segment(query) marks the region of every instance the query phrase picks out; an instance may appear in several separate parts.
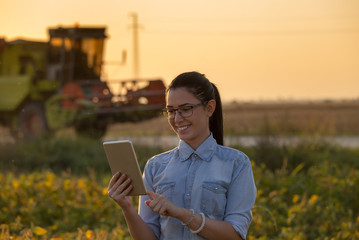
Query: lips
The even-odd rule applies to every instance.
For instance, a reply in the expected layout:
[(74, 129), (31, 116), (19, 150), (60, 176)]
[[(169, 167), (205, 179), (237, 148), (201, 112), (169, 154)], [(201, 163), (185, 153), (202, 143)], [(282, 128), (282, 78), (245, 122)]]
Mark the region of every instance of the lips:
[(185, 126), (178, 126), (177, 128), (177, 132), (180, 133), (181, 133), (187, 130), (190, 126), (191, 125), (187, 125)]

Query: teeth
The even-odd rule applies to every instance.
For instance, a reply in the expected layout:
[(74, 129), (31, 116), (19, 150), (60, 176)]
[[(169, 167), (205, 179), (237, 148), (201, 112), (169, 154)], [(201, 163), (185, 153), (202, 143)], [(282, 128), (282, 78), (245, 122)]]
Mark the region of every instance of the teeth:
[(178, 131), (179, 129), (180, 131), (188, 128), (188, 126), (183, 126), (185, 127), (178, 127)]

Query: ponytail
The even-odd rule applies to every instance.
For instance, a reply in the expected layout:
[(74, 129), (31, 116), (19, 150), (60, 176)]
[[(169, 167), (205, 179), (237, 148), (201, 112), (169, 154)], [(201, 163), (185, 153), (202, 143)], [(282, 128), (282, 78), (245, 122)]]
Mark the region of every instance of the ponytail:
[(209, 121), (210, 132), (211, 131), (213, 135), (219, 145), (223, 145), (224, 140), (223, 139), (223, 120), (222, 105), (220, 95), (218, 90), (216, 86), (212, 83), (213, 91), (214, 89), (214, 94), (215, 98), (214, 99), (216, 102), (216, 107), (214, 112)]

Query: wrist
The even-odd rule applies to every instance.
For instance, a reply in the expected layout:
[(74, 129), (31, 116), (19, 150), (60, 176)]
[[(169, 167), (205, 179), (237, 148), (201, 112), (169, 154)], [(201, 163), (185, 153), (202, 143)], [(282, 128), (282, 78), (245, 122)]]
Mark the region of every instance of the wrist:
[(195, 230), (191, 229), (190, 230), (193, 234), (197, 234), (202, 231), (205, 225), (205, 216), (202, 212), (200, 213), (199, 214), (201, 218), (201, 225), (196, 229)]
[[(180, 207), (177, 212), (178, 214), (176, 216), (172, 216), (178, 219), (183, 223), (184, 223), (188, 222), (191, 217), (192, 216), (192, 212), (193, 210), (193, 215), (195, 215), (195, 214), (194, 210), (190, 209), (182, 208)], [(190, 223), (186, 224), (188, 225)]]
[(136, 211), (133, 205), (131, 204), (133, 203), (128, 203), (124, 205), (120, 205), (122, 212), (125, 214), (132, 211)]
[(195, 214), (194, 210), (192, 209), (190, 209), (191, 214), (190, 218), (187, 218), (189, 219), (185, 222), (181, 221), (181, 224), (184, 226), (186, 226), (190, 224), (194, 218)]

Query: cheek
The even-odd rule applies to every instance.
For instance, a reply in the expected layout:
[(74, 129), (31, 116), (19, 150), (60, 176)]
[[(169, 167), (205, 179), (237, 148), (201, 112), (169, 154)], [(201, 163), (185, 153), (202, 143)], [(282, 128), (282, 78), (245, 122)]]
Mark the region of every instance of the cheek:
[(174, 124), (175, 126), (174, 121), (174, 120), (168, 120), (169, 125), (174, 129)]
[(204, 127), (204, 129), (209, 128), (209, 119), (211, 119), (207, 116), (203, 116), (198, 122), (198, 124), (202, 130)]
[(207, 111), (202, 111), (204, 112), (200, 112), (195, 115), (195, 117), (197, 124), (203, 125), (207, 125), (209, 121), (210, 115), (209, 117), (209, 112)]

